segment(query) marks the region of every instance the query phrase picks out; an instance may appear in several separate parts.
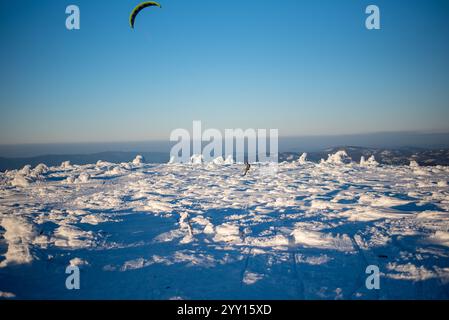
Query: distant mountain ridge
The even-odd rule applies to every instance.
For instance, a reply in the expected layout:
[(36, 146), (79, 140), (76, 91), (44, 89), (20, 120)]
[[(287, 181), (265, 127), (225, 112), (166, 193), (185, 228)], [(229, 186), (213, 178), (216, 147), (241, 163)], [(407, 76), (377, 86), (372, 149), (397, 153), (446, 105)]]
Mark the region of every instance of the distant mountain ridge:
[[(371, 148), (352, 146), (342, 146), (340, 147), (335, 147), (316, 152), (309, 152), (307, 158), (309, 161), (318, 162), (322, 159), (327, 159), (329, 154), (333, 154), (341, 150), (345, 151), (355, 162), (360, 162), (362, 155), (366, 159), (373, 155), (379, 164), (396, 165), (408, 165), (413, 160), (423, 166), (433, 166), (440, 165), (449, 166), (449, 148), (435, 149), (429, 149), (413, 147), (393, 148), (394, 149), (382, 148)], [(292, 161), (298, 159), (302, 153), (294, 152), (283, 152), (279, 154), (279, 161)]]
[(73, 164), (83, 165), (86, 164), (95, 163), (100, 160), (107, 161), (113, 163), (130, 162), (138, 155), (142, 155), (147, 162), (156, 163), (165, 163), (169, 161), (169, 154), (161, 152), (99, 152), (101, 153), (83, 154), (57, 155), (46, 155), (33, 157), (13, 158), (6, 158), (0, 157), (0, 171), (19, 169), (26, 165), (36, 166), (42, 162), (48, 166), (54, 166), (59, 165), (64, 161), (69, 161)]

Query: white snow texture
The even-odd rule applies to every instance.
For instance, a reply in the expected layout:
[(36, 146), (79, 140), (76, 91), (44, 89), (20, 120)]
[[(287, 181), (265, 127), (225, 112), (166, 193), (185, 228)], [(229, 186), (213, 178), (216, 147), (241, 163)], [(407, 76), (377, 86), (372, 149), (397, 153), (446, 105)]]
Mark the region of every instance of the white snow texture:
[[(117, 164), (100, 161), (95, 164), (75, 165), (65, 162), (55, 168), (42, 165), (0, 173), (0, 299), (104, 298), (165, 299), (447, 299), (449, 294), (449, 167), (425, 167), (413, 162), (408, 166), (382, 166), (372, 157), (355, 164), (343, 150), (316, 164), (307, 161), (307, 153), (296, 160), (279, 164), (273, 174), (266, 174), (270, 164), (253, 164), (247, 175), (243, 176), (243, 165), (221, 157), (206, 165), (201, 156), (193, 156), (190, 164), (147, 164), (139, 155), (132, 162)], [(83, 289), (75, 295), (64, 287), (66, 266), (76, 266), (82, 269)], [(375, 264), (381, 271), (381, 290), (369, 290), (365, 287), (366, 267)]]

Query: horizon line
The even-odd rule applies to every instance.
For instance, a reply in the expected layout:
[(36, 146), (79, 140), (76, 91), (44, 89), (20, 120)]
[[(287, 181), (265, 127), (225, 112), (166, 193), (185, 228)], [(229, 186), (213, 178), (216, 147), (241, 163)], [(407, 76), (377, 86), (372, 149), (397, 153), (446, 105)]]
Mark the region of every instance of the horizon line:
[[(382, 131), (362, 133), (353, 133), (331, 134), (314, 134), (306, 135), (308, 134), (294, 135), (280, 135), (278, 139), (306, 138), (323, 138), (358, 136), (378, 135), (393, 134), (416, 135), (444, 135), (449, 134), (449, 130), (447, 131)], [(26, 146), (47, 145), (77, 145), (81, 144), (86, 145), (93, 144), (106, 144), (129, 143), (173, 143), (168, 139), (160, 139), (151, 138), (143, 140), (123, 140), (101, 141), (70, 141), (64, 142), (62, 141), (58, 142), (54, 141), (50, 142), (31, 142), (9, 143), (0, 143), (0, 147)]]

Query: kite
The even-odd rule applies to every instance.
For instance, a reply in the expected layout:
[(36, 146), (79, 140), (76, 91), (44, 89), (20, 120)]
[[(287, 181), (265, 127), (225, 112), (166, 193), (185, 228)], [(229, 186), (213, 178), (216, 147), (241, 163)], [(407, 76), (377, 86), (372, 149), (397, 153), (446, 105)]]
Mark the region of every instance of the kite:
[(154, 1), (146, 1), (148, 2), (144, 2), (135, 7), (130, 16), (130, 25), (134, 30), (134, 26), (135, 20), (138, 14), (144, 9), (148, 7), (152, 7), (155, 6), (161, 8), (161, 5), (158, 3)]

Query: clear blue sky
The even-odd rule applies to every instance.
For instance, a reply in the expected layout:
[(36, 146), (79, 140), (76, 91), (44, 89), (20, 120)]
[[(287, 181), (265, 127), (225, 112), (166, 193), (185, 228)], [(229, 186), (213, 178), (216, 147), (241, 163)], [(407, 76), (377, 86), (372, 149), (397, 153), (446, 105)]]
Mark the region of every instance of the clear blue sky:
[[(192, 120), (202, 120), (205, 126), (217, 128), (279, 128), (281, 135), (351, 134), (384, 131), (449, 131), (449, 1), (423, 0), (319, 0), (282, 0), (278, 1), (258, 0), (231, 1), (205, 0), (160, 0), (163, 9), (152, 8), (145, 10), (137, 18), (135, 31), (130, 29), (128, 23), (129, 13), (140, 0), (66, 0), (0, 0), (0, 144), (64, 142), (115, 141), (167, 139), (171, 130), (179, 127), (191, 128)], [(378, 32), (365, 30), (365, 9), (368, 4), (377, 4), (381, 10), (382, 29)], [(65, 30), (65, 7), (74, 3), (81, 8), (81, 31)]]

